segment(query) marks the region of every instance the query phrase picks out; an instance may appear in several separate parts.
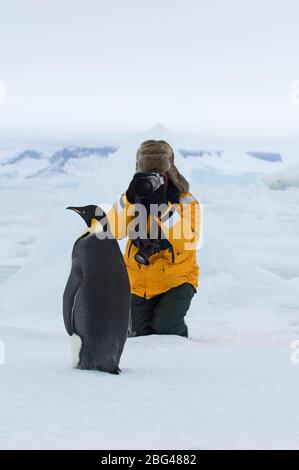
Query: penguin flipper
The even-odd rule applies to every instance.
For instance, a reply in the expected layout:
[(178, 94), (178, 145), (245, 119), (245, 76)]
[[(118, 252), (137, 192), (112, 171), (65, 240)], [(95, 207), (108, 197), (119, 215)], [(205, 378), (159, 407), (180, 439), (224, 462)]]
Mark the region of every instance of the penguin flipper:
[(76, 296), (79, 290), (82, 278), (82, 271), (78, 262), (78, 261), (73, 260), (72, 265), (71, 272), (68, 279), (64, 292), (63, 297), (63, 313), (64, 323), (67, 333), (72, 336), (74, 332), (74, 323), (73, 319), (74, 311)]

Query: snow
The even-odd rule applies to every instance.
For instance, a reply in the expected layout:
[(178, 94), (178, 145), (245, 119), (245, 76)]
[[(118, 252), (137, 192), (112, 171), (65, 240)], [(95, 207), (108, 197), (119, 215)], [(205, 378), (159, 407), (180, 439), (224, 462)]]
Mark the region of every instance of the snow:
[[(256, 173), (270, 174), (280, 169), (285, 168), (286, 164), (284, 160), (273, 161), (268, 158), (255, 158), (251, 156), (249, 152), (243, 150), (238, 147), (229, 146), (224, 149), (216, 151), (215, 150), (194, 152), (189, 152), (186, 156), (186, 151), (182, 150), (181, 151), (182, 156), (185, 156), (184, 161), (185, 168), (195, 169), (194, 168), (217, 171), (221, 173), (221, 174), (239, 176), (241, 172), (245, 175)], [(254, 153), (264, 156), (273, 154), (265, 152), (256, 152)]]
[(270, 188), (276, 190), (282, 190), (294, 187), (295, 188), (299, 188), (299, 167), (297, 164), (296, 166), (292, 166), (268, 176), (266, 180)]
[(3, 181), (17, 178), (30, 178), (59, 176), (62, 175), (81, 176), (90, 174), (93, 169), (99, 166), (99, 159), (105, 158), (110, 154), (116, 151), (117, 147), (106, 146), (97, 148), (87, 147), (67, 147), (60, 149), (45, 149), (16, 151), (3, 158), (3, 154), (0, 148), (0, 177)]
[[(191, 339), (168, 336), (154, 336), (128, 339), (121, 361), (122, 374), (118, 376), (72, 369), (68, 336), (64, 331), (61, 309), (61, 298), (70, 267), (70, 254), (74, 240), (85, 229), (82, 220), (64, 209), (68, 205), (111, 204), (127, 186), (133, 171), (136, 149), (141, 141), (150, 138), (164, 139), (176, 145), (164, 126), (157, 126), (147, 132), (134, 136), (85, 178), (56, 177), (19, 184), (17, 192), (13, 193), (13, 187), (2, 190), (10, 211), (1, 209), (3, 249), (0, 253), (2, 265), (10, 266), (5, 247), (9, 248), (14, 264), (23, 266), (0, 286), (0, 338), (6, 347), (6, 364), (1, 366), (0, 449), (25, 448), (110, 448), (228, 449), (233, 448), (298, 448), (299, 418), (296, 413), (299, 389), (298, 368), (290, 360), (292, 343), (299, 335), (298, 306), (299, 271), (297, 262), (299, 251), (299, 190), (293, 187), (285, 191), (272, 191), (264, 181), (271, 163), (250, 159), (250, 168), (236, 165), (233, 155), (229, 171), (214, 167), (207, 169), (205, 161), (191, 157), (186, 160), (177, 153), (176, 164), (191, 180), (192, 193), (202, 202), (204, 211), (204, 244), (198, 254), (202, 272), (200, 286), (187, 317)], [(30, 235), (36, 240), (20, 254), (20, 242)], [(22, 234), (17, 235), (16, 222), (20, 224)], [(20, 211), (25, 200), (25, 215)], [(260, 165), (268, 165), (265, 171)]]
[(288, 386), (297, 381), (297, 369), (286, 362), (284, 350), (275, 345), (233, 344), (220, 339), (203, 342), (196, 342), (174, 337), (161, 337), (133, 338), (128, 340), (122, 362), (123, 372), (119, 377), (70, 369), (68, 358), (68, 348), (63, 336), (26, 330), (4, 329), (4, 338), (10, 347), (8, 365), (2, 368), (2, 381), (5, 385), (2, 395), (2, 402), (11, 406), (1, 411), (1, 447), (6, 449), (17, 448), (79, 449), (105, 448), (190, 449), (227, 448), (298, 447), (298, 435), (295, 431), (298, 425), (298, 420), (291, 406), (297, 403), (296, 388)]
[(247, 152), (249, 156), (259, 159), (264, 160), (271, 162), (280, 162), (282, 159), (280, 154), (279, 153), (261, 152), (254, 152), (250, 151), (252, 152)]

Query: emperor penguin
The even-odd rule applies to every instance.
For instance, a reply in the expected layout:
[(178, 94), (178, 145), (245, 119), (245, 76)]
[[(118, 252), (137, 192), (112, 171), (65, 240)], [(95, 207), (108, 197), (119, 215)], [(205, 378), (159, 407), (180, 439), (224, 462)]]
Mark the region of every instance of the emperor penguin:
[(63, 295), (63, 314), (65, 327), (69, 335), (74, 339), (73, 358), (73, 366), (82, 369), (93, 369), (116, 374), (120, 373), (119, 365), (120, 359), (128, 333), (130, 314), (130, 286), (126, 266), (117, 240), (111, 236), (107, 236), (109, 231), (109, 224), (104, 212), (94, 204), (82, 207), (66, 207), (82, 216), (87, 225), (87, 229), (75, 242), (72, 253), (72, 268)]

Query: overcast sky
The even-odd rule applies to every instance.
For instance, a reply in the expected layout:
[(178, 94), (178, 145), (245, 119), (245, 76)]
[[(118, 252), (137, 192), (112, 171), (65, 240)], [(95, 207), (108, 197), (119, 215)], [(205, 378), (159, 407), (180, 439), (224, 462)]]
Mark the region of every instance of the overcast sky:
[(0, 0), (0, 78), (5, 84), (5, 103), (0, 106), (0, 135), (3, 141), (8, 138), (64, 139), (69, 142), (109, 140), (111, 136), (141, 131), (161, 122), (172, 132), (187, 136), (221, 135), (228, 136), (285, 136), (299, 134), (299, 104), (292, 103), (290, 97), (292, 80), (299, 80), (299, 0), (61, 0)]

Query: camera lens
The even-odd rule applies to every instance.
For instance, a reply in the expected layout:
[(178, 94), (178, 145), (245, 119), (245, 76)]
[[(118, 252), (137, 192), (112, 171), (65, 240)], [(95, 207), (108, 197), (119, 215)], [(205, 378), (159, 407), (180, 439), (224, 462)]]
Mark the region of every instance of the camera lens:
[(140, 196), (141, 197), (147, 197), (151, 195), (153, 191), (153, 187), (152, 183), (149, 178), (141, 177), (143, 178), (139, 178), (136, 182), (134, 188), (136, 195)]
[(134, 257), (137, 263), (142, 264), (148, 264), (148, 260), (146, 256), (143, 253), (139, 251), (140, 252), (136, 253)]

